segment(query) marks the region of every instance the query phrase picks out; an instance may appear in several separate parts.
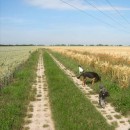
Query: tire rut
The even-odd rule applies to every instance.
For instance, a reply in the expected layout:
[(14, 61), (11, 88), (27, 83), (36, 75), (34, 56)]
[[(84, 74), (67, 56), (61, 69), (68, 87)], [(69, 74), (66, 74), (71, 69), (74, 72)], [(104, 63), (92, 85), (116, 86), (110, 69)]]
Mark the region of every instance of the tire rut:
[(48, 93), (48, 87), (45, 74), (44, 73), (45, 70), (44, 65), (42, 54), (41, 54), (39, 58), (38, 64), (37, 71), (36, 83), (32, 86), (32, 91), (35, 91), (35, 96), (33, 100), (33, 101), (30, 102), (28, 106), (28, 110), (25, 119), (25, 124), (24, 122), (23, 130), (55, 130), (53, 121), (52, 119), (50, 107)]
[(77, 78), (73, 72), (69, 70), (61, 63), (51, 54), (50, 55), (56, 63), (61, 69), (62, 70), (72, 79), (75, 84), (85, 95), (91, 102), (95, 107), (102, 115), (110, 125), (113, 125), (117, 128), (114, 130), (129, 130), (130, 128), (130, 117), (126, 117), (122, 116), (119, 112), (116, 112), (114, 107), (109, 103), (108, 102), (105, 108), (101, 108), (98, 103), (98, 94), (94, 94), (94, 93), (93, 89), (92, 89), (86, 85), (87, 86), (83, 87), (81, 81), (78, 79)]

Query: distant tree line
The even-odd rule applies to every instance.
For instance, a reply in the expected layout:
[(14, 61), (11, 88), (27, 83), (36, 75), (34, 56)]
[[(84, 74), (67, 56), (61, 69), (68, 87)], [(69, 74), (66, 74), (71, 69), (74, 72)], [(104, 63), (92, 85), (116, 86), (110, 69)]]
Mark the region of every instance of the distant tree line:
[[(48, 46), (124, 46), (122, 45), (114, 45), (100, 44), (95, 44), (97, 45), (93, 44), (52, 44)], [(0, 46), (46, 46), (43, 44), (0, 44)], [(130, 46), (130, 45), (126, 45), (129, 46)]]
[[(87, 45), (81, 44), (53, 44), (49, 46), (124, 46), (122, 45), (113, 45), (101, 44), (95, 44), (97, 45), (93, 44), (85, 44)], [(128, 46), (130, 46), (129, 44)]]
[(34, 44), (0, 44), (0, 46), (34, 46)]

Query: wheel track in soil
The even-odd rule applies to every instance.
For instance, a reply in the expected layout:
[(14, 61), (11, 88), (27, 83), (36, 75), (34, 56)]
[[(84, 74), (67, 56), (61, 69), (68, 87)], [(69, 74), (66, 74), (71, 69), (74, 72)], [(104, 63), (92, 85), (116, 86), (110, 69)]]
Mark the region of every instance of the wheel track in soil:
[(75, 84), (85, 95), (92, 103), (95, 107), (101, 114), (106, 120), (108, 123), (108, 124), (112, 125), (116, 125), (116, 126), (115, 130), (129, 130), (130, 128), (130, 117), (126, 117), (122, 116), (119, 112), (116, 112), (114, 107), (109, 103), (108, 102), (105, 108), (101, 108), (98, 103), (98, 94), (91, 94), (94, 92), (93, 89), (92, 89), (86, 85), (87, 86), (83, 87), (80, 80), (78, 79), (77, 78), (73, 72), (69, 70), (61, 63), (51, 54), (49, 53), (51, 57), (52, 57), (55, 62), (60, 68), (62, 70), (69, 76), (67, 77), (70, 77)]
[(35, 98), (34, 101), (30, 101), (29, 105), (28, 106), (28, 110), (25, 119), (24, 123), (23, 130), (55, 130), (53, 121), (52, 119), (50, 106), (48, 94), (48, 88), (45, 74), (44, 73), (45, 70), (44, 65), (42, 54), (41, 54), (39, 58), (38, 64), (37, 71), (36, 83), (32, 85), (32, 91), (35, 90), (36, 90)]

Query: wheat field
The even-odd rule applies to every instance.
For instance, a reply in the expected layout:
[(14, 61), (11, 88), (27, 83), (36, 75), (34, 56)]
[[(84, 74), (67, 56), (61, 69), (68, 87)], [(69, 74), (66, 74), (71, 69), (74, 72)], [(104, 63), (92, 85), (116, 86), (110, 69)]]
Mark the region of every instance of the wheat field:
[(0, 47), (0, 81), (8, 79), (10, 76), (20, 64), (22, 64), (28, 59), (32, 52), (34, 52), (37, 48), (38, 47), (23, 46), (17, 47), (19, 46), (13, 46), (11, 47)]
[(88, 65), (96, 70), (100, 71), (102, 73), (111, 77), (112, 81), (117, 81), (121, 88), (122, 87), (128, 87), (130, 84), (130, 47), (116, 47), (112, 46), (114, 47), (50, 47), (48, 48), (54, 51), (58, 52), (66, 56), (76, 60), (79, 64), (84, 65)]

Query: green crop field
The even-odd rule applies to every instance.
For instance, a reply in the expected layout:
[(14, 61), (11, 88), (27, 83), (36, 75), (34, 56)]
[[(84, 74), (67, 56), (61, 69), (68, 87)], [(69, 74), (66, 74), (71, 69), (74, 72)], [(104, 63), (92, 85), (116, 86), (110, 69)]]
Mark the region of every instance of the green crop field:
[(36, 50), (36, 47), (23, 47), (25, 46), (21, 47), (14, 46), (12, 47), (0, 47), (0, 82), (4, 83), (2, 84), (7, 84), (8, 81), (12, 79), (10, 79), (13, 75), (13, 73), (15, 70), (16, 69), (22, 64), (29, 58), (30, 54)]

